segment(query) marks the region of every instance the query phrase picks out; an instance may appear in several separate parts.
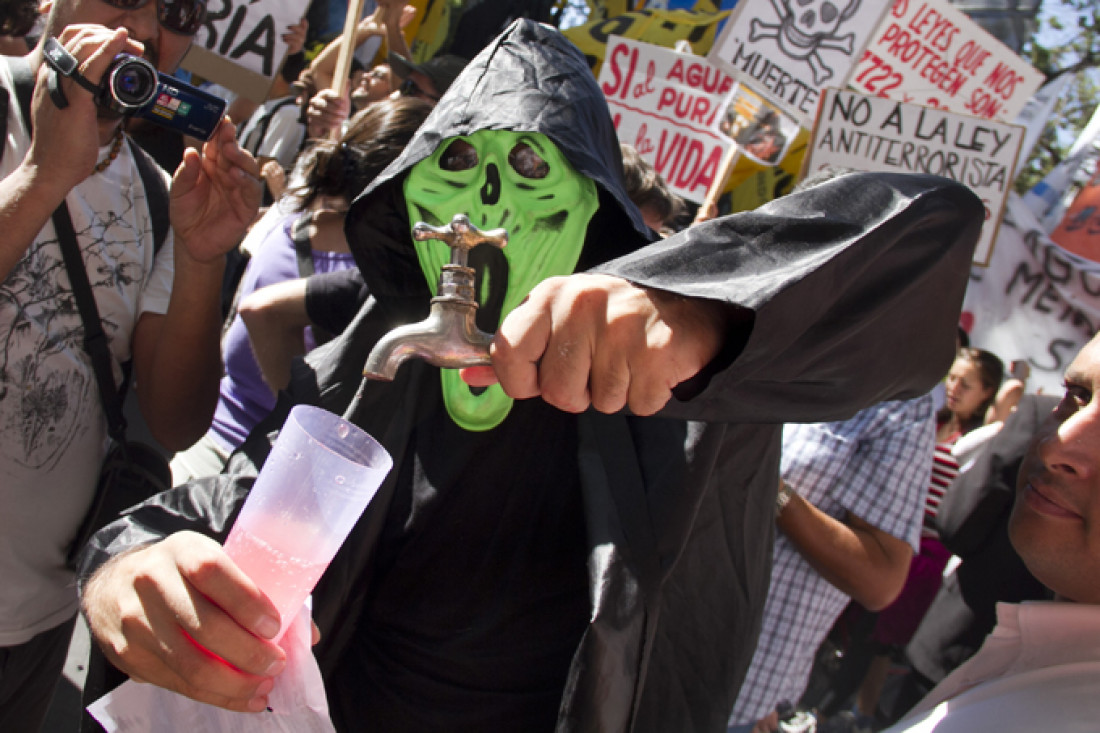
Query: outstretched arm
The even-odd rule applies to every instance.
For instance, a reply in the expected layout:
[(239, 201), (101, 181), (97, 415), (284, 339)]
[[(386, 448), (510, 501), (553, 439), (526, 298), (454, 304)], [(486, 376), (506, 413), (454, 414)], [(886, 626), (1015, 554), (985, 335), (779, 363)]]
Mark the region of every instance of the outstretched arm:
[(782, 423), (838, 420), (879, 401), (914, 397), (927, 391), (943, 374), (955, 350), (952, 339), (984, 210), (976, 196), (961, 184), (933, 176), (867, 173), (846, 175), (777, 200), (755, 211), (707, 221), (597, 267), (595, 272), (544, 281), (502, 323), (492, 343), (492, 375), (484, 367), (465, 371), (464, 379), (476, 387), (498, 380), (506, 393), (519, 399), (538, 396), (565, 411), (578, 412), (590, 406), (609, 413), (625, 407), (642, 416), (662, 409), (666, 416), (697, 420)]
[(643, 286), (729, 304), (751, 312), (754, 323), (748, 342), (728, 361), (686, 387), (700, 388), (690, 396), (680, 389), (664, 414), (696, 420), (754, 422), (817, 422), (844, 419), (863, 407), (885, 400), (907, 399), (924, 393), (942, 377), (955, 353), (953, 337), (985, 208), (964, 185), (933, 176), (884, 173), (851, 173), (775, 200), (758, 209), (702, 223), (595, 268)]

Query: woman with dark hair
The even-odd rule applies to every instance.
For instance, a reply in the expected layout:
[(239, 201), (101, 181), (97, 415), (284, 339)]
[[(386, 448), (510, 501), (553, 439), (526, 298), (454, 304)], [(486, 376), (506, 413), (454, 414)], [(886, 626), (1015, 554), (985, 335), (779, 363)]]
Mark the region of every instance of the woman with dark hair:
[(905, 584), (895, 601), (879, 613), (870, 639), (876, 650), (858, 694), (857, 703), (861, 716), (874, 717), (893, 654), (904, 648), (914, 634), (940, 587), (943, 573), (951, 554), (939, 539), (935, 524), (938, 508), (947, 490), (959, 471), (959, 463), (951, 450), (959, 438), (984, 425), (986, 413), (993, 403), (1004, 375), (1003, 361), (991, 352), (970, 346), (959, 349), (945, 380), (946, 404), (936, 413), (936, 441), (934, 461), (926, 501), (919, 553), (913, 558)]
[(959, 350), (954, 363), (945, 380), (947, 403), (937, 414), (937, 443), (948, 442), (953, 444), (959, 437), (984, 424), (986, 412), (993, 403), (1004, 376), (1004, 366), (1002, 360), (992, 353), (978, 348), (964, 347)]
[[(349, 203), (399, 154), (431, 110), (429, 103), (411, 97), (384, 99), (354, 116), (340, 140), (318, 140), (308, 149), (303, 167), (303, 183), (287, 191), (291, 212), (268, 234), (251, 257), (236, 294), (238, 299), (256, 290), (272, 284), (313, 274), (348, 269), (354, 265), (344, 233), (344, 221)], [(263, 380), (241, 318), (233, 312), (222, 343), (225, 372), (212, 425), (203, 438), (186, 451), (176, 455), (171, 464), (175, 483), (220, 472), (230, 454), (275, 404), (275, 395)], [(312, 349), (324, 336), (308, 329), (303, 335), (303, 350)]]

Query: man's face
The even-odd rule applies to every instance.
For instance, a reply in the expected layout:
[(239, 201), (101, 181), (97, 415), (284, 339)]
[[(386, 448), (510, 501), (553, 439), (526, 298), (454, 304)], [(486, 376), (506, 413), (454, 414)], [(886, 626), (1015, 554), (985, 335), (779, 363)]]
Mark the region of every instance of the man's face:
[(78, 24), (93, 24), (113, 29), (122, 27), (126, 28), (131, 39), (141, 42), (145, 48), (144, 56), (161, 71), (174, 73), (191, 44), (192, 37), (165, 30), (158, 22), (156, 0), (150, 0), (139, 8), (125, 10), (114, 7), (103, 0), (56, 0), (56, 6), (51, 11), (47, 25), (46, 34), (55, 37), (67, 26)]
[(359, 72), (353, 81), (351, 99), (356, 108), (360, 109), (373, 102), (384, 98), (390, 94), (393, 89), (390, 78), (390, 70), (388, 65), (381, 64), (366, 72)]
[(1062, 598), (1084, 603), (1100, 603), (1100, 440), (1100, 339), (1098, 335), (1082, 350), (1067, 370), (1065, 396), (1034, 437), (1019, 472), (1015, 504), (1009, 524), (1010, 536), (1014, 546), (1033, 574)]

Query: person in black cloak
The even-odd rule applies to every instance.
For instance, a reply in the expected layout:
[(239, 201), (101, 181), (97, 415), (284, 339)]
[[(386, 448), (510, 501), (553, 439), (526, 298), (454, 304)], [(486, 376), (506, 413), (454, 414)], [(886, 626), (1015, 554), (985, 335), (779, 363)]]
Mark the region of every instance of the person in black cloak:
[[(372, 295), (343, 334), (296, 363), (280, 407), (231, 460), (225, 475), (192, 482), (145, 503), (97, 535), (82, 556), (83, 603), (93, 636), (113, 665), (138, 678), (235, 710), (261, 710), (283, 654), (270, 641), (273, 609), (207, 536), (222, 540), (291, 404), (306, 402), (343, 414), (377, 438), (394, 457), (395, 467), (321, 580), (312, 605), (322, 639), (315, 648), (338, 730), (550, 730), (721, 731), (755, 647), (769, 577), (782, 423), (841, 419), (878, 400), (911, 398), (930, 389), (952, 362), (953, 334), (984, 209), (969, 189), (942, 178), (891, 174), (849, 174), (743, 214), (717, 219), (656, 242), (623, 190), (619, 147), (605, 101), (580, 52), (553, 28), (519, 20), (467, 66), (402, 155), (352, 204), (346, 234)], [(464, 212), (478, 228), (508, 228), (507, 248), (475, 247), (481, 328), (494, 332), (491, 369), (442, 370), (416, 359), (401, 366), (392, 382), (364, 381), (361, 372), (370, 350), (392, 327), (425, 319), (442, 254), (409, 236), (412, 222), (444, 223)], [(237, 671), (206, 658), (199, 645), (235, 664)]]

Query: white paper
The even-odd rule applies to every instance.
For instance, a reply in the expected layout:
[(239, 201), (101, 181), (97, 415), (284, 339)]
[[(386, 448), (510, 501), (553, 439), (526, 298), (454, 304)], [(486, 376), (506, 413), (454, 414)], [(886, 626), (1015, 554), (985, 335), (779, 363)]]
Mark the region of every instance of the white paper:
[(280, 643), (287, 654), (287, 667), (277, 678), (274, 688), (268, 697), (270, 711), (258, 713), (239, 713), (198, 702), (157, 686), (128, 681), (87, 708), (108, 733), (146, 733), (150, 731), (192, 733), (199, 731), (231, 731), (235, 733), (268, 733), (282, 731), (289, 733), (336, 733), (328, 713), (327, 701), (319, 668), (311, 650), (311, 629), (309, 608), (304, 606)]

